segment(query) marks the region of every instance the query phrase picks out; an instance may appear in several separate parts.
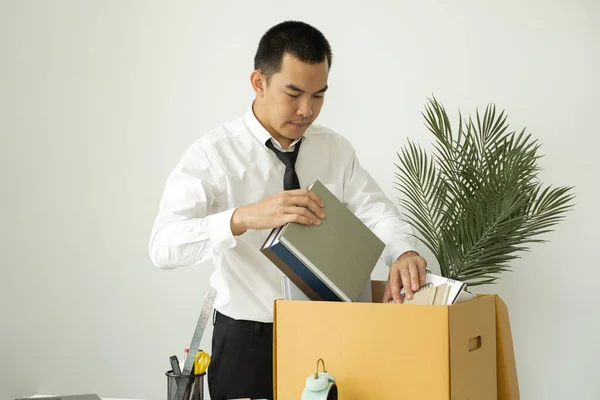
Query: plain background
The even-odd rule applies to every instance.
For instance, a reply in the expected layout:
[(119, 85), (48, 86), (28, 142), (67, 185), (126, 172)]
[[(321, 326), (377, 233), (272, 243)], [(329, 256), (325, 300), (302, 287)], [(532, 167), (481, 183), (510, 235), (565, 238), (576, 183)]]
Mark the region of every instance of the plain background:
[[(394, 188), (395, 156), (410, 137), (427, 147), (433, 138), (424, 128), (422, 114), (427, 98), (433, 95), (446, 106), (456, 127), (458, 108), (467, 116), (490, 102), (507, 111), (513, 130), (525, 128), (542, 142), (541, 179), (549, 185), (575, 185), (576, 207), (546, 238), (550, 243), (532, 246), (497, 285), (478, 291), (499, 293), (509, 306), (522, 399), (599, 399), (598, 364), (600, 328), (598, 307), (598, 179), (597, 175), (600, 11), (598, 1), (372, 1), (353, 4), (340, 1), (112, 1), (2, 1), (0, 8), (0, 233), (2, 276), (0, 280), (0, 400), (41, 393), (95, 392), (103, 396), (160, 400), (166, 397), (165, 375), (170, 354), (180, 355), (191, 339), (213, 265), (167, 271), (157, 270), (148, 259), (148, 239), (165, 180), (184, 150), (205, 131), (243, 114), (253, 98), (249, 80), (256, 44), (266, 29), (285, 19), (301, 19), (321, 29), (333, 46), (334, 58), (325, 105), (319, 121), (352, 140), (361, 161), (393, 200), (399, 195)], [(385, 267), (377, 266), (374, 278), (386, 278)], [(212, 331), (209, 325), (202, 346), (208, 348)]]

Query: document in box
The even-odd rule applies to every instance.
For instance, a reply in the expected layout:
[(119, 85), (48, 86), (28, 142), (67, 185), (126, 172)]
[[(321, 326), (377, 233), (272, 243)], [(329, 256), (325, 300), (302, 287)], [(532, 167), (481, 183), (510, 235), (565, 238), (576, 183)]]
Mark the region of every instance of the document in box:
[[(436, 287), (446, 284), (448, 287), (447, 300), (441, 304), (449, 305), (453, 304), (458, 301), (459, 295), (466, 289), (466, 284), (463, 282), (437, 275), (433, 274), (431, 271), (427, 270), (426, 273), (427, 280), (426, 281), (426, 286), (432, 285)], [(404, 295), (404, 289), (401, 289), (401, 294)], [(466, 299), (463, 295), (462, 302)]]
[(446, 305), (448, 298), (450, 290), (450, 286), (446, 283), (436, 286), (431, 283), (428, 283), (415, 292), (412, 299), (406, 299), (404, 295), (402, 295), (404, 304), (411, 304), (434, 305)]
[(402, 294), (402, 300), (403, 304), (411, 304), (430, 305), (434, 304), (435, 299), (437, 291), (437, 287), (431, 284), (426, 284), (414, 293), (412, 299), (407, 299)]

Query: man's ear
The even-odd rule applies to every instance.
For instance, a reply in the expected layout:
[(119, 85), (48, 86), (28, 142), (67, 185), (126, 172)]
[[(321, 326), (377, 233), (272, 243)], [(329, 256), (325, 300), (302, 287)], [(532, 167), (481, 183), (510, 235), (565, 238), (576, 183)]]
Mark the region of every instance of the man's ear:
[(262, 73), (260, 70), (254, 70), (251, 74), (250, 78), (252, 86), (257, 96), (263, 97), (265, 92), (266, 86), (266, 78)]

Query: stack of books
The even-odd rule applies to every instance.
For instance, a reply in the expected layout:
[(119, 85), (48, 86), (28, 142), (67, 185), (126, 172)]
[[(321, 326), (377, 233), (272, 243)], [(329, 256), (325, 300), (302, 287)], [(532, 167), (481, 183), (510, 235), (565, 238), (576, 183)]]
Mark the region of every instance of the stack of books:
[(273, 229), (261, 248), (261, 252), (273, 262), (295, 286), (299, 288), (310, 300), (354, 302), (358, 301), (366, 286), (370, 286), (370, 276), (386, 245), (328, 189), (324, 184), (317, 180), (307, 188), (318, 195), (323, 202), (326, 216), (319, 225), (304, 225), (297, 223), (288, 223), (281, 227)]

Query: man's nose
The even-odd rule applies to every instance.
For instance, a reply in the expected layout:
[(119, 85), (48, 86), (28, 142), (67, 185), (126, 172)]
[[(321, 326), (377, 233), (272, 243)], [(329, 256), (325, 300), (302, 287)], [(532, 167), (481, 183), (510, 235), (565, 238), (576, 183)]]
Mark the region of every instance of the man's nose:
[(313, 103), (309, 100), (305, 101), (302, 101), (297, 111), (297, 115), (307, 118), (311, 116), (313, 113), (312, 104)]

